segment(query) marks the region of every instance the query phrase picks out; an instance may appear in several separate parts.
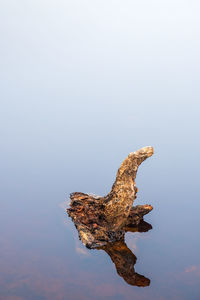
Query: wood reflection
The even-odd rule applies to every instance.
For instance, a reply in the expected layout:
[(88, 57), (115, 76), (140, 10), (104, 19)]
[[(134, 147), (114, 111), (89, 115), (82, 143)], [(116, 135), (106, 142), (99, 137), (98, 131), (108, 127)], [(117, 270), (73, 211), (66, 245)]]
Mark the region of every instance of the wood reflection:
[[(119, 276), (123, 278), (128, 284), (135, 286), (141, 287), (145, 287), (150, 285), (150, 279), (146, 278), (146, 277), (135, 272), (134, 266), (136, 263), (137, 258), (136, 257), (133, 253), (127, 246), (125, 242), (124, 237), (120, 240), (112, 243), (108, 243), (104, 246), (96, 249), (100, 250), (104, 250), (110, 257), (113, 263), (115, 264), (116, 270)], [(130, 226), (126, 228), (126, 231), (137, 232), (145, 232), (153, 228), (152, 227), (149, 223), (147, 223), (143, 221), (137, 226)]]

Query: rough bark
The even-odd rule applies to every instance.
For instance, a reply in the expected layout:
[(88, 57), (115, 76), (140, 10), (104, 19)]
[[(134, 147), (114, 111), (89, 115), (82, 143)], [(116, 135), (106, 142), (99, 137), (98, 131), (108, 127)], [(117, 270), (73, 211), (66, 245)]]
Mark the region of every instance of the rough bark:
[(136, 197), (137, 189), (135, 185), (135, 180), (138, 168), (142, 162), (153, 154), (153, 147), (145, 147), (137, 151), (130, 153), (121, 165), (117, 173), (116, 179), (109, 194), (104, 197), (88, 195), (88, 194), (74, 192), (70, 196), (71, 200), (70, 207), (67, 211), (69, 215), (72, 219), (79, 233), (80, 238), (85, 245), (90, 248), (94, 248), (102, 246), (109, 242), (119, 241), (123, 237), (127, 227), (133, 227), (139, 224), (143, 220), (143, 216), (153, 209), (151, 205), (139, 205), (135, 207), (132, 207), (134, 201)]

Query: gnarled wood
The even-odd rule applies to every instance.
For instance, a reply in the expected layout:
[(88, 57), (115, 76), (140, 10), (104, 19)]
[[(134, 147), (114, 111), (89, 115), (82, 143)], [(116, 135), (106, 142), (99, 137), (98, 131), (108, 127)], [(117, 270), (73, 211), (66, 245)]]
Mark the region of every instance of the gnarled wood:
[(138, 168), (142, 162), (153, 154), (153, 147), (145, 147), (137, 151), (130, 153), (126, 159), (123, 162), (118, 170), (115, 182), (112, 187), (111, 191), (106, 197), (94, 196), (82, 193), (72, 193), (70, 196), (71, 200), (70, 207), (67, 211), (74, 222), (78, 230), (80, 238), (85, 245), (90, 248), (93, 248), (104, 245), (108, 242), (113, 242), (121, 239), (124, 235), (126, 226), (134, 225), (138, 225), (143, 218), (143, 216), (153, 209), (151, 205), (145, 205), (132, 207), (134, 201), (136, 197), (137, 189), (135, 185), (135, 180)]
[(141, 163), (153, 154), (153, 147), (144, 147), (134, 152), (130, 153), (126, 159), (122, 163), (117, 173), (116, 179), (113, 185), (110, 193), (104, 198), (105, 214), (108, 222), (113, 230), (117, 230), (120, 226), (124, 225), (124, 223), (129, 215), (133, 203), (136, 198), (137, 188), (135, 184), (135, 180), (138, 168)]

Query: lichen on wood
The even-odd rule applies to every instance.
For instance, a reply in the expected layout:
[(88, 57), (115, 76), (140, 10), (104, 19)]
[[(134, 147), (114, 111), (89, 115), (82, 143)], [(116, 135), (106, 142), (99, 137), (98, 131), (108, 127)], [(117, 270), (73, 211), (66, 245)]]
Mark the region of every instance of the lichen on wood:
[(68, 214), (72, 219), (79, 233), (79, 236), (84, 244), (89, 248), (94, 248), (103, 246), (107, 243), (117, 241), (123, 238), (126, 228), (129, 227), (138, 225), (143, 218), (144, 215), (148, 213), (153, 209), (151, 205), (138, 205), (134, 207), (132, 206), (135, 199), (136, 198), (137, 188), (135, 184), (135, 180), (138, 168), (142, 162), (153, 154), (153, 147), (145, 147), (134, 152), (130, 153), (121, 165), (117, 173), (116, 179), (109, 194), (103, 197), (97, 196), (93, 196), (89, 194), (75, 192), (70, 195), (71, 201), (69, 210), (67, 209)]

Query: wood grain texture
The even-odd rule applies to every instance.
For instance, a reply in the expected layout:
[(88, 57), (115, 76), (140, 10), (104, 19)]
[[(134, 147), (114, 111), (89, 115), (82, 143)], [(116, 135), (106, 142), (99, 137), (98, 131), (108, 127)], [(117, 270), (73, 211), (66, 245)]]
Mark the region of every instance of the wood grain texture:
[(69, 210), (67, 209), (68, 214), (72, 219), (79, 233), (80, 238), (85, 245), (90, 248), (94, 248), (105, 245), (106, 243), (120, 240), (124, 236), (125, 228), (138, 225), (143, 218), (144, 215), (148, 213), (153, 209), (151, 205), (139, 205), (135, 207), (132, 207), (134, 201), (136, 197), (137, 189), (135, 184), (135, 180), (138, 168), (141, 163), (153, 154), (153, 147), (145, 147), (129, 154), (127, 158), (122, 163), (117, 173), (116, 179), (109, 194), (103, 197), (98, 196), (94, 196), (87, 194), (75, 192), (70, 195), (71, 201)]

